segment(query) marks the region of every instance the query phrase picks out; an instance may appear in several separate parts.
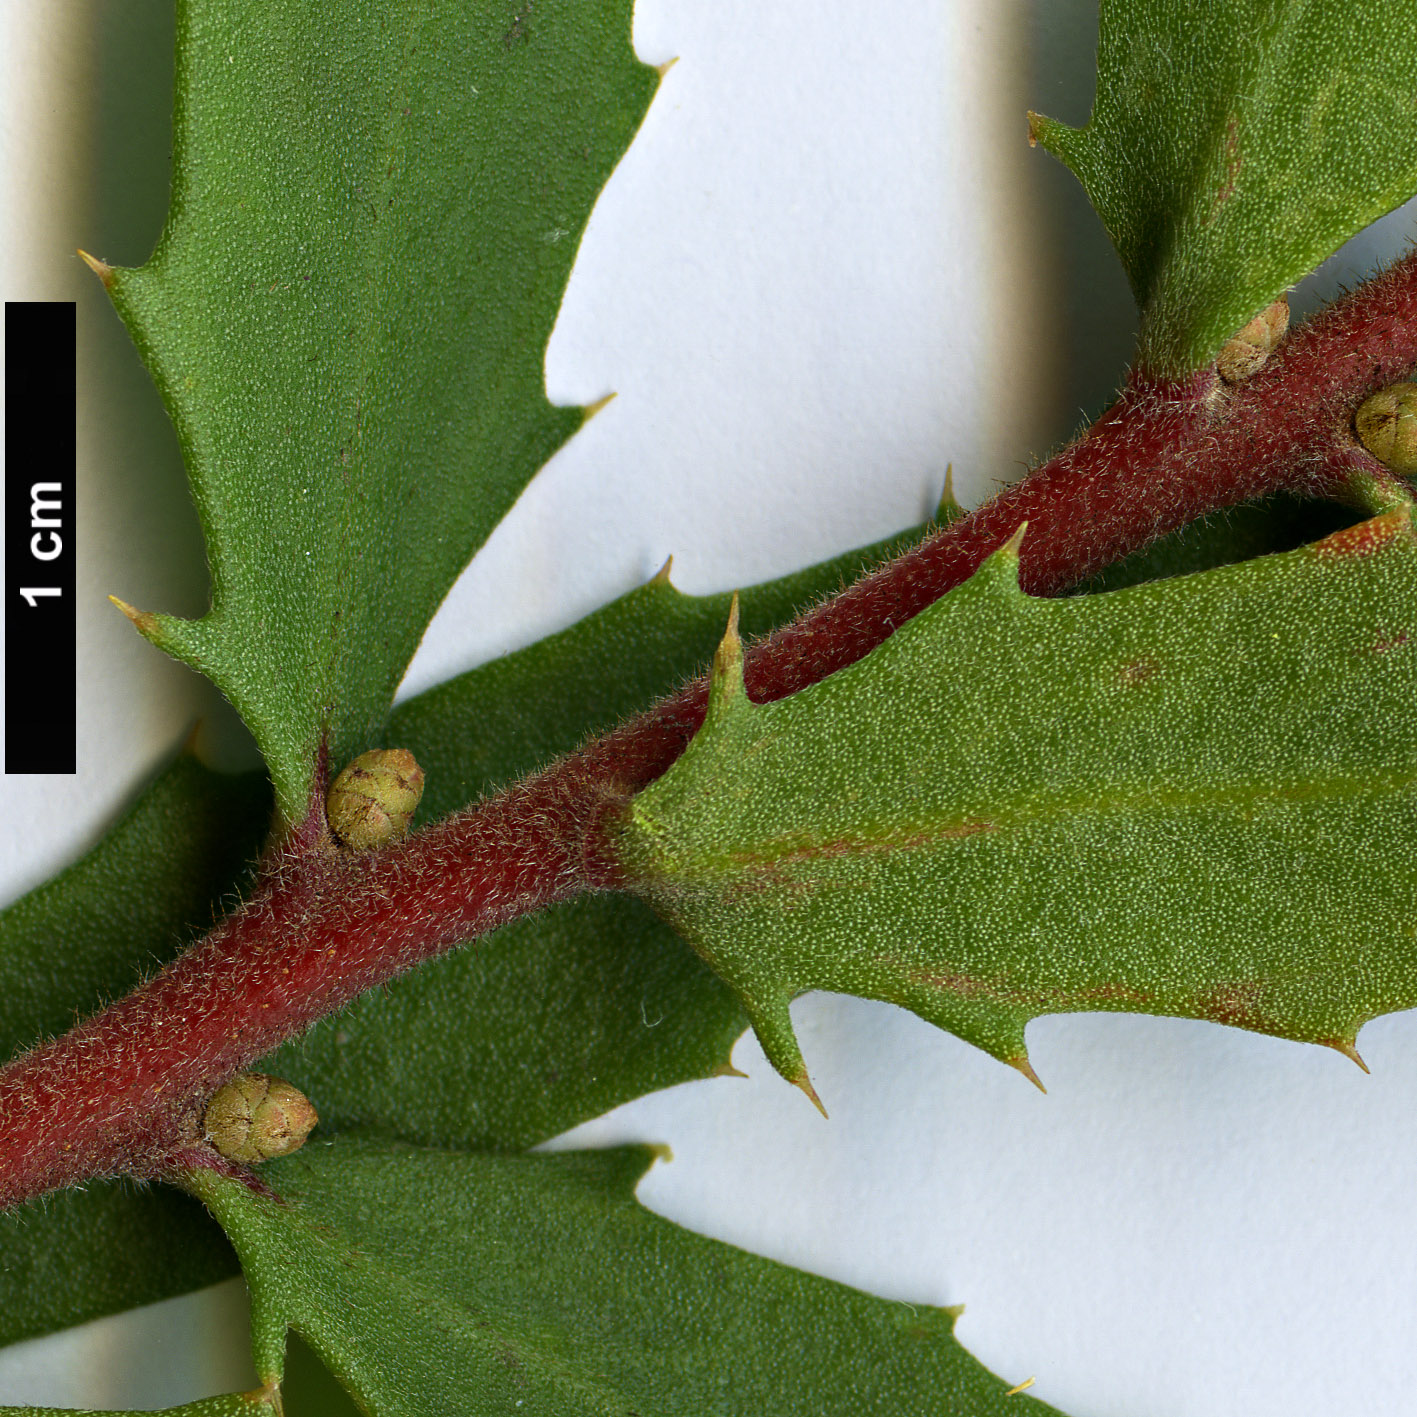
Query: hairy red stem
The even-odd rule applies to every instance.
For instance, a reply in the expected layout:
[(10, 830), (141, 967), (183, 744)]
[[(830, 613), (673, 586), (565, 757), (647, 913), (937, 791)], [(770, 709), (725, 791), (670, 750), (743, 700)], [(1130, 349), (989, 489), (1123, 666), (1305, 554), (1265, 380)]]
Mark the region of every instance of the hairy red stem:
[[(377, 984), (500, 924), (584, 890), (615, 886), (614, 863), (599, 850), (601, 816), (669, 768), (701, 722), (707, 687), (702, 679), (546, 771), (394, 847), (355, 855), (326, 845), (319, 805), (247, 903), (153, 979), (61, 1038), (42, 1045), (0, 1070), (0, 1207), (95, 1175), (153, 1173), (200, 1153), (200, 1111), (208, 1095), (231, 1075)], [(1351, 413), (1361, 398), (1417, 368), (1417, 258), (1415, 253), (1293, 333), (1269, 365), (1239, 389), (1224, 389), (1209, 370), (1175, 386), (1132, 380), (1114, 406), (1075, 443), (998, 497), (751, 649), (744, 664), (749, 692), (761, 701), (792, 693), (861, 658), (899, 626), (967, 576), (1025, 520), (1030, 524), (1019, 561), (1023, 588), (1037, 595), (1059, 591), (1197, 516), (1279, 489), (1330, 494), (1355, 472), (1381, 479), (1382, 471), (1351, 439)]]

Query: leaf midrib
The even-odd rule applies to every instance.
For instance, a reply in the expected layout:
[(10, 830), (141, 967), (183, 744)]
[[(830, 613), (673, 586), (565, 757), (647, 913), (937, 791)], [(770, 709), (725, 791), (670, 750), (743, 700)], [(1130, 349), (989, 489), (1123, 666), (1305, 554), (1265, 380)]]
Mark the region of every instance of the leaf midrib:
[[(356, 582), (358, 571), (358, 506), (361, 500), (359, 489), (367, 484), (369, 459), (362, 427), (364, 396), (380, 361), (378, 354), (386, 339), (383, 315), (382, 284), (390, 265), (388, 246), (394, 223), (376, 218), (369, 241), (360, 244), (364, 255), (360, 265), (369, 290), (357, 356), (351, 358), (348, 390), (353, 402), (346, 401), (345, 412), (350, 421), (351, 475), (343, 487), (339, 500), (340, 516), (339, 550), (331, 585), (335, 588)], [(398, 8), (403, 22), (399, 87), (386, 106), (374, 176), (375, 213), (387, 212), (389, 193), (399, 188), (394, 158), (405, 149), (411, 111), (409, 75), (412, 35), (417, 32), (421, 40), (431, 12), (425, 4), (418, 15), (411, 4)], [(325, 736), (331, 732), (335, 704), (340, 697), (341, 673), (348, 634), (348, 617), (338, 613), (342, 598), (337, 595), (325, 619), (330, 653), (325, 660), (325, 681), (320, 698), (325, 706), (320, 725)]]
[(1234, 784), (1217, 788), (1163, 789), (1101, 798), (1073, 795), (1001, 811), (943, 815), (927, 814), (911, 822), (852, 832), (804, 832), (780, 836), (759, 846), (690, 857), (679, 855), (666, 845), (658, 852), (661, 862), (674, 862), (674, 875), (706, 878), (727, 877), (760, 868), (783, 867), (859, 854), (941, 848), (947, 843), (1078, 819), (1226, 810), (1237, 813), (1264, 807), (1302, 805), (1311, 801), (1326, 805), (1371, 795), (1394, 796), (1417, 790), (1416, 765), (1408, 770), (1370, 775), (1344, 774), (1295, 778), (1286, 783)]

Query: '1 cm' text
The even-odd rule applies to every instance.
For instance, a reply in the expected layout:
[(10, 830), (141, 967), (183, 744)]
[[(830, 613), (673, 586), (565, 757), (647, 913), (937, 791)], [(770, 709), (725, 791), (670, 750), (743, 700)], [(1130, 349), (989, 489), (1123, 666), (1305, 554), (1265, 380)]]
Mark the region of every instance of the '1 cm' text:
[[(59, 533), (62, 528), (62, 507), (57, 495), (62, 492), (62, 484), (55, 482), (39, 482), (30, 487), (30, 525), (33, 532), (29, 544), (31, 554), (38, 562), (53, 562), (63, 553), (63, 541)], [(60, 587), (19, 587), (19, 593), (32, 608), (36, 608), (40, 597), (58, 597), (63, 593)]]

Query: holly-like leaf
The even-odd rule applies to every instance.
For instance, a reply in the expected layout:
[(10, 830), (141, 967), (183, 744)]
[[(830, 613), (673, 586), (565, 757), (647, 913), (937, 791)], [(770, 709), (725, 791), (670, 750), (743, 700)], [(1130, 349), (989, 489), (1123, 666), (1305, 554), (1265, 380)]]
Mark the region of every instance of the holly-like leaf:
[[(471, 949), (438, 960), (369, 995), (264, 1061), (262, 1067), (294, 1081), (315, 1099), (326, 1129), (364, 1121), (420, 1141), (514, 1149), (531, 1145), (644, 1093), (721, 1070), (746, 1022), (731, 992), (642, 902), (607, 896), (573, 902), (510, 925)], [(86, 858), (0, 914), (0, 1038), (9, 1056), (127, 990), (214, 919), (221, 899), (231, 902), (270, 820), (270, 789), (263, 777), (215, 775), (184, 755), (166, 769)], [(398, 707), (390, 733), (429, 769), (421, 819), (441, 817), (626, 717), (703, 667), (712, 653), (731, 598), (684, 596), (661, 576), (550, 639), (483, 666)], [(235, 1271), (231, 1249), (191, 1199), (171, 1191), (98, 1183), (0, 1215), (0, 1345), (203, 1286)], [(744, 623), (763, 633), (919, 537), (918, 530), (744, 592)]]
[(275, 1197), (210, 1172), (191, 1173), (187, 1182), (220, 1220), (240, 1254), (252, 1293), (254, 1357), (264, 1380), (280, 1375), (288, 1327), (297, 1331), (368, 1410), (393, 1417), (526, 1411), (562, 1417), (706, 1417), (711, 1414), (913, 1417), (922, 1412), (978, 1417), (1054, 1410), (1013, 1397), (952, 1339), (953, 1311), (880, 1300), (687, 1232), (638, 1206), (632, 1191), (654, 1155), (647, 1147), (509, 1158), (417, 1148), (375, 1136), (346, 1136), (264, 1168)]
[(210, 675), (239, 709), (265, 753), (285, 820), (298, 820), (308, 806), (322, 744), (336, 768), (377, 736), (414, 648), (447, 589), (535, 472), (582, 423), (585, 409), (552, 407), (544, 395), (543, 354), (591, 205), (640, 123), (658, 78), (631, 50), (631, 0), (592, 3), (434, 0), (394, 7), (362, 0), (293, 6), (281, 0), (180, 4), (173, 200), (167, 227), (151, 260), (140, 269), (104, 271), (105, 283), (154, 375), (178, 429), (213, 568), (212, 610), (197, 622), (144, 614), (136, 622), (153, 642)]
[(792, 997), (814, 988), (894, 1001), (1026, 1071), (1025, 1023), (1041, 1013), (1101, 1009), (1194, 1016), (1353, 1051), (1358, 1027), (1376, 1014), (1417, 1004), (1417, 876), (1411, 861), (1417, 826), (1417, 540), (1406, 507), (1291, 553), (1102, 595), (1044, 601), (1020, 592), (1013, 544), (857, 664), (786, 700), (755, 706), (744, 694), (736, 636), (720, 648), (706, 723), (677, 764), (633, 800), (619, 831), (622, 866), (632, 886), (675, 924), (738, 991), (769, 1057), (786, 1077), (810, 1089), (788, 1015)]
[(1374, 0), (1203, 0), (1101, 0), (1097, 95), (1090, 121), (1080, 130), (1031, 114), (1030, 136), (1064, 161), (1080, 180), (1118, 250), (1141, 311), (1140, 363), (1157, 376), (1180, 376), (1209, 364), (1227, 338), (1358, 231), (1417, 192), (1417, 29), (1411, 5)]

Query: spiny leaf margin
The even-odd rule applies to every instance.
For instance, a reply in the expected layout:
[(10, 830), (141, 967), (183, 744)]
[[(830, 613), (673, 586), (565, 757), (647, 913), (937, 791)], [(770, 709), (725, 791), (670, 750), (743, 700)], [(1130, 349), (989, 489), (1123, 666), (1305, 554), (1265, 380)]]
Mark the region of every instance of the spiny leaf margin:
[(1118, 250), (1142, 315), (1138, 364), (1155, 377), (1182, 377), (1209, 364), (1227, 338), (1361, 229), (1417, 193), (1417, 15), (1410, 4), (1371, 0), (1200, 0), (1101, 0), (1097, 95), (1091, 117), (1081, 130), (1030, 113), (1029, 137), (1063, 161), (1077, 176)]
[(213, 1210), (241, 1255), (253, 1297), (253, 1350), (258, 1372), (268, 1381), (279, 1377), (288, 1328), (297, 1331), (367, 1409), (392, 1417), (435, 1417), (532, 1409), (553, 1417), (702, 1417), (706, 1413), (907, 1417), (925, 1410), (967, 1417), (1054, 1411), (1042, 1404), (1023, 1407), (952, 1338), (957, 1311), (883, 1301), (688, 1232), (640, 1207), (633, 1190), (657, 1152), (643, 1146), (511, 1157), (411, 1147), (374, 1134), (348, 1134), (266, 1167), (271, 1196), (211, 1172), (189, 1172), (185, 1183)]
[(720, 652), (706, 724), (673, 768), (633, 800), (617, 832), (623, 879), (688, 938), (739, 994), (769, 1057), (787, 1079), (811, 1091), (788, 1011), (793, 996), (822, 988), (896, 1002), (1029, 1073), (1023, 1029), (1039, 1013), (1107, 1009), (1204, 1018), (1354, 1052), (1357, 1028), (1376, 1014), (1417, 1004), (1417, 880), (1410, 867), (1417, 818), (1417, 552), (1410, 508), (1403, 508), (1284, 555), (1110, 593), (1057, 601), (1021, 593), (1013, 544), (859, 663), (790, 698), (759, 706), (747, 700), (731, 635)]
[(105, 283), (155, 379), (177, 427), (212, 566), (212, 609), (198, 622), (130, 611), (149, 640), (208, 674), (236, 705), (265, 753), (286, 822), (305, 816), (323, 752), (336, 769), (378, 735), (411, 654), (448, 588), (533, 475), (582, 423), (586, 410), (553, 407), (545, 397), (543, 355), (591, 205), (643, 118), (659, 75), (633, 55), (630, 0), (463, 3), (421, 0), (393, 9), (361, 0), (293, 7), (278, 0), (247, 0), (235, 6), (184, 0), (179, 9), (173, 205), (165, 232), (145, 267), (104, 270)]

